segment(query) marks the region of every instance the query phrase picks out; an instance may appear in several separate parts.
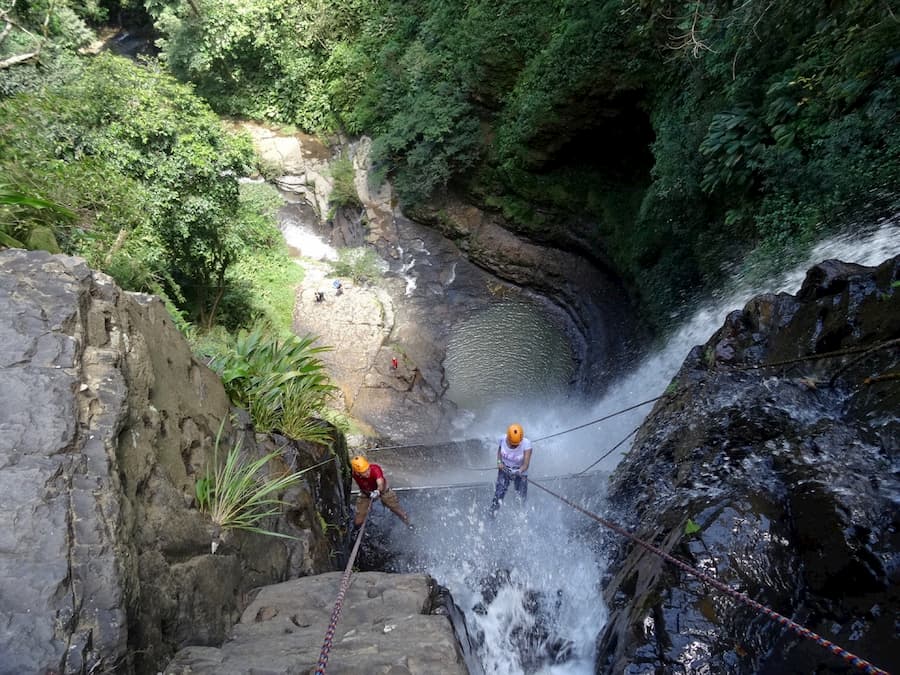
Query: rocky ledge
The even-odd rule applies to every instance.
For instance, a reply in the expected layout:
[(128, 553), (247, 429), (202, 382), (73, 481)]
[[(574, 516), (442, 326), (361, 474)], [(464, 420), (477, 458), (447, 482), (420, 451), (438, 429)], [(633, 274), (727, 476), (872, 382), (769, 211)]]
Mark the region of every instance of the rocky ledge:
[[(328, 656), (327, 671), (330, 675), (349, 675), (363, 673), (370, 675), (465, 675), (467, 670), (443, 601), (444, 595), (431, 578), (423, 574), (356, 573), (343, 602), (343, 609)], [(203, 673), (219, 675), (250, 675), (256, 673), (275, 675), (311, 673), (315, 670), (339, 588), (342, 574), (337, 572), (294, 580), (262, 589), (245, 611), (222, 647), (190, 647), (180, 651), (165, 670), (165, 675), (193, 675)]]
[[(609, 501), (634, 533), (683, 561), (879, 666), (897, 673), (900, 667), (896, 618), (900, 609), (900, 480), (897, 473), (900, 439), (900, 257), (872, 269), (830, 260), (811, 269), (798, 295), (760, 295), (730, 317), (705, 345), (693, 349), (671, 385), (671, 395), (656, 406), (611, 483)], [(844, 672), (845, 662), (810, 640), (796, 636), (751, 608), (713, 590), (641, 547), (625, 542), (613, 556), (605, 592), (611, 616), (598, 642), (598, 673), (729, 673)]]

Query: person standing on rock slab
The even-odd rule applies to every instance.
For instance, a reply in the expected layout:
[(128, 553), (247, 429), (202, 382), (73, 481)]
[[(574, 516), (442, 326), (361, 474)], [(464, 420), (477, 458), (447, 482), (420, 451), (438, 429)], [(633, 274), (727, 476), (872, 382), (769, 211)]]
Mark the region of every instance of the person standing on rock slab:
[(506, 435), (500, 438), (497, 450), (497, 461), (498, 473), (495, 488), (495, 492), (491, 505), (489, 514), (493, 519), (505, 496), (511, 481), (513, 481), (516, 492), (523, 503), (527, 496), (527, 473), (533, 449), (531, 441), (525, 437), (522, 426), (516, 423), (509, 426)]
[(402, 520), (407, 527), (412, 529), (410, 519), (400, 506), (399, 501), (395, 493), (390, 489), (383, 471), (379, 465), (371, 463), (363, 456), (357, 455), (350, 460), (352, 476), (360, 489), (360, 494), (357, 499), (354, 526), (358, 528), (362, 525), (374, 499), (380, 499), (385, 506)]

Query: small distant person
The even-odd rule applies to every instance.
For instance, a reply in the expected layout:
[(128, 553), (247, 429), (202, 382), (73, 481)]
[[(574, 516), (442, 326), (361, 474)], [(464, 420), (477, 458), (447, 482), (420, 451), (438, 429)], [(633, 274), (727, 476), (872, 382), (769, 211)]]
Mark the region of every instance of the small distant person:
[(323, 291), (316, 291), (315, 294), (315, 302), (320, 303), (318, 302), (323, 302), (325, 299), (325, 295)]
[(397, 370), (398, 368), (398, 361), (397, 357), (392, 357), (391, 360), (391, 366), (392, 370)]
[(524, 502), (527, 496), (527, 472), (532, 454), (532, 443), (525, 437), (522, 426), (516, 423), (509, 426), (506, 435), (500, 438), (497, 450), (497, 460), (498, 472), (495, 488), (495, 492), (490, 509), (490, 516), (494, 517), (501, 504), (512, 480), (519, 499)]
[(340, 280), (336, 279), (333, 283), (333, 287), (335, 288), (335, 294), (338, 295), (338, 296), (342, 294), (343, 290), (342, 284)]
[(373, 500), (380, 499), (385, 506), (402, 520), (407, 527), (412, 529), (410, 519), (400, 506), (397, 496), (390, 488), (382, 469), (379, 465), (369, 462), (364, 456), (358, 455), (351, 459), (352, 476), (360, 489), (360, 494), (357, 499), (354, 526), (359, 528), (365, 519)]

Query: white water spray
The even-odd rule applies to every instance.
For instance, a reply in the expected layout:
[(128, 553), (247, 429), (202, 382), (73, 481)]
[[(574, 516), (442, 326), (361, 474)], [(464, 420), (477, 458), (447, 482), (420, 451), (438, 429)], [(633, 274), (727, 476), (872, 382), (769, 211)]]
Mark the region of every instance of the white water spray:
[(293, 213), (283, 210), (279, 217), (279, 226), (283, 234), (286, 244), (298, 252), (300, 256), (316, 260), (327, 261), (338, 261), (338, 256), (336, 249), (325, 242), (321, 236), (316, 233), (311, 223), (307, 222)]
[[(833, 237), (815, 246), (805, 260), (791, 269), (752, 286), (746, 273), (739, 275), (713, 300), (700, 306), (687, 321), (670, 336), (665, 346), (647, 357), (630, 372), (613, 384), (601, 400), (591, 403), (560, 399), (549, 401), (537, 395), (499, 403), (478, 419), (477, 426), (466, 429), (468, 437), (495, 437), (513, 421), (522, 421), (529, 439), (541, 438), (610, 414), (636, 403), (661, 395), (693, 346), (705, 343), (722, 324), (728, 313), (741, 308), (753, 297), (762, 293), (797, 293), (808, 269), (826, 259), (836, 259), (872, 267), (900, 253), (900, 217), (882, 220), (877, 226)], [(576, 473), (584, 470), (637, 428), (652, 408), (652, 403), (641, 408), (588, 427), (541, 442), (536, 449), (532, 463), (534, 476)], [(611, 471), (630, 447), (630, 439), (591, 470)]]
[[(529, 672), (517, 651), (521, 646), (509, 637), (508, 626), (526, 622), (527, 589), (547, 596), (559, 593), (560, 605), (552, 620), (553, 631), (571, 640), (576, 658), (566, 664), (536, 671), (543, 673), (594, 673), (593, 647), (606, 616), (598, 581), (604, 566), (573, 534), (585, 518), (551, 499), (535, 499), (533, 488), (524, 515), (500, 511), (507, 524), (499, 534), (483, 530), (484, 495), (478, 505), (459, 512), (448, 505), (444, 508), (446, 521), (437, 532), (460, 532), (458, 537), (435, 536), (427, 545), (426, 569), (447, 587), (467, 614), (467, 622), (485, 635), (480, 655), (486, 672), (518, 675)], [(789, 271), (754, 287), (741, 275), (713, 301), (700, 307), (670, 338), (665, 346), (645, 359), (612, 386), (601, 400), (590, 404), (558, 398), (549, 400), (538, 391), (524, 391), (518, 399), (502, 402), (478, 415), (477, 427), (470, 426), (462, 433), (467, 437), (485, 437), (484, 467), (494, 464), (493, 442), (512, 421), (523, 423), (528, 438), (538, 439), (585, 423), (662, 394), (692, 347), (706, 342), (730, 311), (741, 308), (753, 296), (766, 292), (797, 292), (809, 267), (830, 258), (871, 266), (900, 253), (900, 223), (897, 218), (880, 222), (876, 227), (829, 239), (814, 248), (806, 260)], [(600, 489), (609, 473), (632, 445), (629, 437), (653, 407), (649, 405), (597, 424), (536, 443), (530, 473), (533, 479), (585, 471), (620, 440), (629, 439), (615, 452), (592, 468), (594, 485)], [(486, 613), (479, 605), (477, 580), (495, 569), (511, 569), (509, 589), (498, 595)], [(603, 509), (599, 503), (591, 504), (586, 491), (578, 501), (591, 510)], [(570, 481), (562, 490), (571, 496)]]

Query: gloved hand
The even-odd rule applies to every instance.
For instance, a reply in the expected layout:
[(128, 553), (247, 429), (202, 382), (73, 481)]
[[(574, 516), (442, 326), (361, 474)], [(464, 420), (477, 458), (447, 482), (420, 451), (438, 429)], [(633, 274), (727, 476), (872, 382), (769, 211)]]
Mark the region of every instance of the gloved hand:
[(374, 499), (378, 499), (380, 495), (380, 492), (377, 488), (369, 493), (369, 497), (374, 500)]

